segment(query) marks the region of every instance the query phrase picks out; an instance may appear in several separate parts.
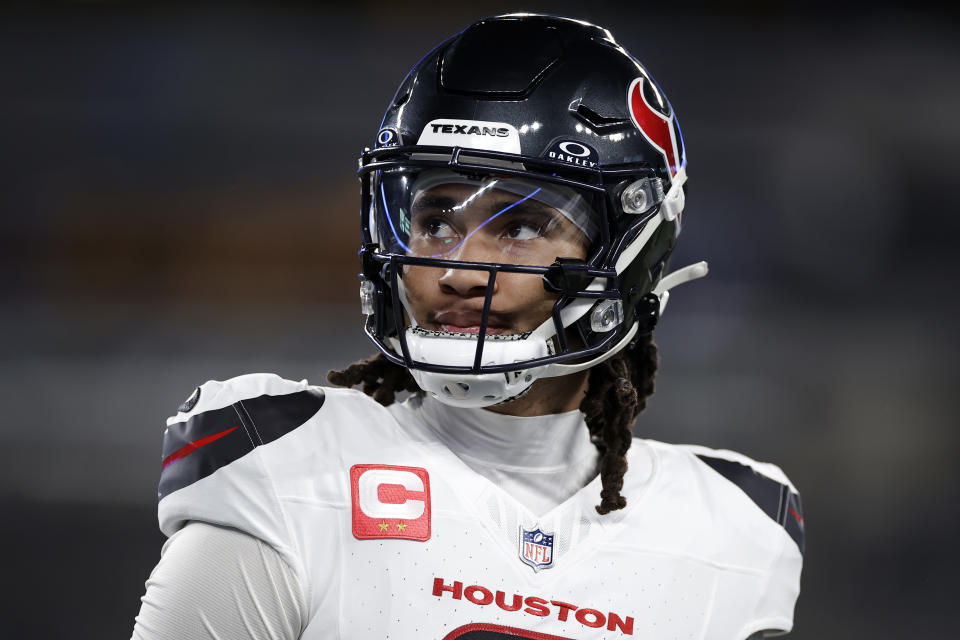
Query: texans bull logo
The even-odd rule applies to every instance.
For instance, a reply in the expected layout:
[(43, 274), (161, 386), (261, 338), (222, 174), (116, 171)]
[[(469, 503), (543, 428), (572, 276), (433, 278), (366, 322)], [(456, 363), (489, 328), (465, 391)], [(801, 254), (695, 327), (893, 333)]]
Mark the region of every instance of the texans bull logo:
[[(646, 78), (640, 77), (632, 81), (627, 92), (627, 99), (631, 121), (641, 132), (649, 143), (657, 149), (663, 156), (670, 171), (671, 177), (675, 176), (680, 167), (684, 164), (682, 156), (682, 139), (678, 142), (678, 129), (672, 109), (666, 102), (662, 105), (669, 115), (664, 114), (650, 105), (644, 93), (644, 82), (651, 82)], [(657, 97), (662, 96), (655, 86), (651, 86), (652, 91)]]

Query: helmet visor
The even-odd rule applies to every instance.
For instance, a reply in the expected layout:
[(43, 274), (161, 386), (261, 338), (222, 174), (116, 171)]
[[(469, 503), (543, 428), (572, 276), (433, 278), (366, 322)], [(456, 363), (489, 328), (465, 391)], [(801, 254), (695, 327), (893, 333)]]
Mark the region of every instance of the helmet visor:
[(589, 247), (598, 235), (599, 223), (590, 197), (567, 186), (530, 179), (492, 174), (472, 176), (445, 169), (402, 168), (381, 171), (377, 177), (372, 211), (381, 249), (385, 252), (418, 257), (478, 263), (548, 266), (559, 257), (585, 258)]

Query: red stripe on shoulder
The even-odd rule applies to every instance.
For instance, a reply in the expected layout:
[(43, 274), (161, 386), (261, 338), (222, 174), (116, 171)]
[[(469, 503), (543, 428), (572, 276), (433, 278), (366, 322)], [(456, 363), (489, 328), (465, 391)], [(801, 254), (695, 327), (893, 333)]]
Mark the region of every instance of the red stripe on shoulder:
[(162, 464), (162, 469), (167, 467), (171, 463), (186, 456), (200, 448), (230, 433), (239, 427), (239, 425), (204, 437), (191, 442), (176, 451), (165, 458)]

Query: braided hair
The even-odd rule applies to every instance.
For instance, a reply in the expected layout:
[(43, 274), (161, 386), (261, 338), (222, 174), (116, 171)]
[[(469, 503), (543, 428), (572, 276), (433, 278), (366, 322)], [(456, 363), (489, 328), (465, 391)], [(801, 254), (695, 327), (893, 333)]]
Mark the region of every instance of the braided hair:
[[(600, 452), (599, 467), (602, 487), (600, 504), (595, 507), (601, 515), (626, 507), (626, 498), (620, 493), (627, 468), (626, 455), (632, 441), (632, 425), (654, 391), (654, 380), (658, 365), (658, 351), (651, 334), (640, 337), (627, 348), (591, 369), (587, 391), (579, 407), (584, 414), (591, 441)], [(399, 391), (419, 392), (420, 389), (407, 369), (388, 360), (380, 353), (367, 359), (356, 362), (341, 370), (333, 370), (328, 373), (327, 380), (336, 386), (349, 387), (362, 384), (362, 391), (384, 406), (392, 405)]]

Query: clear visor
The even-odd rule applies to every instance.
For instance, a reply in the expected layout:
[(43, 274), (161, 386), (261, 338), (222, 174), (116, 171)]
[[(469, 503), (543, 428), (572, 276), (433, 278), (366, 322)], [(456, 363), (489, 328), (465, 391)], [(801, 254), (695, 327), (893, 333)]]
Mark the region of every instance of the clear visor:
[(598, 235), (597, 214), (586, 197), (569, 187), (529, 179), (495, 175), (469, 176), (445, 169), (401, 169), (383, 171), (376, 182), (373, 210), (379, 242), (383, 251), (417, 257), (472, 262), (548, 266), (559, 257), (585, 258), (589, 247)]

